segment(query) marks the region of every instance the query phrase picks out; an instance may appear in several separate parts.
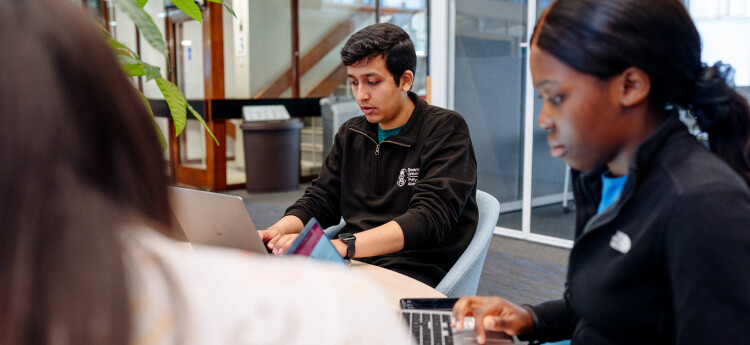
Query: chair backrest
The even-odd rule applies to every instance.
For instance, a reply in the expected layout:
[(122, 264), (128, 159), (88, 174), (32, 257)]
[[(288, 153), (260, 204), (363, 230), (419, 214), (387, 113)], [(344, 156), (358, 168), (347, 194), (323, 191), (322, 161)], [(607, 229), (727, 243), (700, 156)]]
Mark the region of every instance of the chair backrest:
[(476, 198), (478, 209), (478, 222), (475, 234), (469, 245), (454, 265), (447, 273), (441, 282), (437, 285), (436, 289), (448, 297), (458, 297), (476, 294), (481, 273), (490, 242), (496, 226), (500, 211), (500, 206), (498, 200), (491, 195), (483, 191), (477, 190)]
[(329, 239), (332, 239), (342, 230), (346, 223), (342, 217), (339, 224), (324, 229), (324, 232)]

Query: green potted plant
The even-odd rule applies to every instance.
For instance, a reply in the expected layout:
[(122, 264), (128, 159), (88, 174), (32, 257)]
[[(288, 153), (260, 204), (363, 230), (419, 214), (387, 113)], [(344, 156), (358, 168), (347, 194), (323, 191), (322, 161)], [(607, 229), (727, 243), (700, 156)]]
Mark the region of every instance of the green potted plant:
[[(205, 122), (203, 118), (187, 101), (185, 96), (176, 85), (166, 79), (162, 76), (160, 68), (146, 62), (134, 51), (110, 36), (108, 31), (104, 27), (100, 27), (105, 33), (108, 41), (114, 49), (125, 72), (131, 77), (146, 77), (146, 82), (155, 81), (169, 108), (174, 124), (177, 136), (185, 129), (187, 111), (190, 111), (195, 118), (202, 123), (205, 129), (218, 145), (218, 141)], [(128, 16), (133, 22), (150, 46), (162, 54), (166, 58), (168, 70), (171, 65), (166, 44), (161, 33), (151, 17), (143, 8), (150, 0), (111, 0), (117, 8)], [(200, 22), (202, 21), (201, 8), (192, 0), (171, 0), (173, 4), (187, 15)], [(154, 125), (162, 145), (162, 149), (166, 149), (166, 141), (162, 132), (154, 121)], [(228, 4), (220, 0), (207, 0), (207, 1), (221, 4), (236, 18), (234, 11)], [(153, 113), (145, 95), (141, 94), (148, 110)]]

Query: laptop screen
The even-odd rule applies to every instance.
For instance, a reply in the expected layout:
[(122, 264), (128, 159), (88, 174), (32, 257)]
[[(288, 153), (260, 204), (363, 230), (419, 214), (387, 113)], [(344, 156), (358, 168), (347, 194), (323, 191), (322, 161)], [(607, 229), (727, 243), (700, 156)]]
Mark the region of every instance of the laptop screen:
[(288, 251), (286, 255), (300, 255), (307, 256), (314, 259), (345, 264), (345, 261), (337, 251), (323, 231), (320, 225), (314, 217), (307, 224), (301, 233), (297, 237)]

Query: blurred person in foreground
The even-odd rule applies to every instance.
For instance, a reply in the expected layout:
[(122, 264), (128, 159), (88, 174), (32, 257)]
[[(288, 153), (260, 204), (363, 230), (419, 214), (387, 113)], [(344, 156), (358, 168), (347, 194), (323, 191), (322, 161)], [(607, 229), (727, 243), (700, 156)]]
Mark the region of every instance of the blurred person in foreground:
[(168, 238), (171, 229), (165, 167), (152, 120), (139, 96), (120, 68), (103, 35), (79, 6), (67, 0), (0, 1), (0, 198), (0, 344), (299, 344), (322, 343), (374, 344), (409, 343), (408, 335), (394, 312), (385, 309), (382, 295), (367, 282), (356, 281), (347, 271), (303, 259), (267, 258), (239, 251), (196, 246), (194, 251)]
[[(749, 153), (750, 117), (747, 101), (731, 87), (731, 68), (725, 64), (702, 65), (700, 37), (683, 4), (677, 0), (559, 0), (552, 3), (538, 21), (531, 40), (530, 65), (534, 85), (544, 100), (538, 125), (548, 131), (549, 152), (580, 172), (574, 180), (577, 222), (563, 299), (534, 306), (519, 306), (498, 297), (463, 297), (453, 308), (457, 326), (469, 314), (478, 319), (475, 331), (480, 342), (484, 342), (484, 329), (504, 331), (535, 343), (571, 339), (573, 344), (741, 344), (750, 341), (750, 174)], [(679, 119), (679, 111), (688, 110), (702, 131), (708, 133), (708, 148), (696, 139)]]

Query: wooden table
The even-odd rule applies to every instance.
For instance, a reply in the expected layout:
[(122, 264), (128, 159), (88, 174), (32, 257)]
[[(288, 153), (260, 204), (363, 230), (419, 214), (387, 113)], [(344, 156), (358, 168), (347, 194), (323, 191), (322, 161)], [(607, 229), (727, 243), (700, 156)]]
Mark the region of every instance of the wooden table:
[[(382, 289), (385, 293), (390, 305), (395, 309), (401, 309), (400, 303), (400, 299), (405, 298), (444, 298), (446, 296), (435, 289), (415, 279), (394, 271), (389, 270), (378, 266), (354, 260), (351, 260), (350, 270), (357, 276), (362, 276), (379, 283)], [(180, 242), (180, 245), (192, 249), (192, 245), (187, 242)]]
[(446, 296), (433, 288), (417, 280), (397, 272), (393, 271), (377, 266), (353, 260), (350, 267), (353, 273), (358, 276), (363, 276), (373, 280), (380, 284), (385, 293), (390, 305), (396, 309), (400, 309), (400, 299), (405, 298), (444, 298)]

